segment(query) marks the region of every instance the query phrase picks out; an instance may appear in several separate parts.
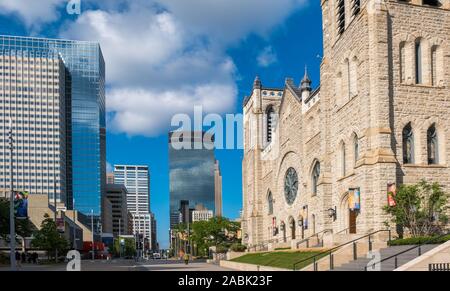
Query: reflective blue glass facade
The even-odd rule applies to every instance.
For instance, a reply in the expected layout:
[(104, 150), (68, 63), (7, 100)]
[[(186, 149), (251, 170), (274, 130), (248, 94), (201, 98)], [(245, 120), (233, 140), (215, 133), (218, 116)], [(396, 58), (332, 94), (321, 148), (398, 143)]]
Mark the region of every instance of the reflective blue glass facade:
[(170, 229), (181, 222), (191, 221), (191, 211), (199, 207), (211, 210), (215, 213), (215, 182), (214, 178), (215, 168), (215, 157), (214, 150), (209, 150), (204, 147), (201, 149), (195, 149), (194, 143), (203, 143), (202, 136), (200, 132), (200, 138), (196, 137), (195, 131), (190, 135), (184, 135), (183, 139), (189, 139), (192, 146), (187, 148), (179, 149), (172, 144), (179, 141), (172, 140), (172, 133), (169, 134), (169, 148), (170, 204)]
[(59, 40), (23, 37), (0, 36), (0, 51), (9, 53), (20, 51), (31, 55), (35, 54), (46, 55), (58, 54), (66, 67), (65, 94), (66, 98), (66, 173), (67, 179), (66, 188), (67, 208), (72, 209), (72, 201), (75, 200), (75, 209), (89, 216), (92, 210), (95, 216), (101, 215), (101, 197), (105, 190), (106, 180), (105, 172), (106, 166), (106, 132), (105, 109), (105, 65), (101, 49), (98, 43), (67, 40)]

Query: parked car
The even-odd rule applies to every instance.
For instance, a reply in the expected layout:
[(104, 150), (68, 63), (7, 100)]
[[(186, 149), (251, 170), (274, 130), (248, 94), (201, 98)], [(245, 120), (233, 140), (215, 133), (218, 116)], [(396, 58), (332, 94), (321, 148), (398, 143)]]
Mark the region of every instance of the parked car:
[(152, 258), (156, 260), (157, 259), (161, 259), (161, 254), (159, 253), (153, 253), (152, 257), (154, 257)]

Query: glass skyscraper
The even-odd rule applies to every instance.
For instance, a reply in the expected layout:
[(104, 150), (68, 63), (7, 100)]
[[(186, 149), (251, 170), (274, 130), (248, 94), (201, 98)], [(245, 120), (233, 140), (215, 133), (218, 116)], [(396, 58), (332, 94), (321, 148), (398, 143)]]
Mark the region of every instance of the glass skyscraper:
[[(189, 133), (184, 133), (181, 138), (175, 138), (173, 132), (169, 134), (169, 154), (170, 186), (170, 229), (181, 222), (192, 222), (191, 213), (195, 210), (209, 210), (215, 212), (215, 159), (214, 150), (209, 150), (210, 147), (203, 147), (204, 144), (203, 139), (204, 134), (196, 132)], [(187, 145), (179, 150), (178, 146), (174, 146), (175, 143)], [(195, 143), (200, 144), (203, 148), (196, 150)], [(205, 138), (209, 143), (212, 139)]]
[[(14, 80), (15, 84), (2, 84), (6, 88), (16, 88), (16, 92), (10, 91), (17, 99), (15, 101), (18, 108), (26, 102), (37, 102), (31, 97), (43, 92), (43, 85), (48, 86), (50, 80), (42, 81), (41, 75), (37, 83), (37, 69), (41, 73), (50, 69), (45, 66), (37, 67), (34, 59), (58, 59), (62, 62), (64, 69), (64, 81), (58, 80), (65, 86), (59, 86), (57, 90), (64, 90), (64, 103), (65, 111), (63, 115), (65, 130), (64, 141), (57, 142), (64, 145), (64, 150), (59, 159), (64, 161), (65, 172), (61, 170), (61, 177), (65, 176), (65, 183), (56, 184), (69, 209), (73, 208), (73, 199), (75, 203), (75, 209), (87, 215), (93, 212), (95, 216), (99, 216), (101, 212), (101, 198), (105, 190), (106, 180), (106, 133), (105, 110), (105, 65), (101, 49), (98, 43), (78, 41), (8, 36), (0, 36), (0, 55), (12, 57), (21, 56), (21, 63), (2, 65), (10, 70), (27, 66), (26, 73)], [(46, 193), (44, 188), (36, 194), (52, 194), (49, 188)], [(17, 74), (10, 71), (6, 72), (3, 67), (3, 74)], [(52, 78), (56, 76), (46, 74), (45, 78)], [(24, 96), (30, 99), (18, 100)], [(38, 177), (33, 180), (43, 179)]]

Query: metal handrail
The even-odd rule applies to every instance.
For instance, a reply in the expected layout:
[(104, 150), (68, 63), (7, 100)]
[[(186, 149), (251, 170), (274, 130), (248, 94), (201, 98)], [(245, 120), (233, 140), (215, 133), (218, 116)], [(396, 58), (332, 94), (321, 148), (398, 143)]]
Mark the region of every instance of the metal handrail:
[(317, 237), (317, 239), (319, 235), (323, 233), (324, 235), (327, 232), (333, 232), (333, 230), (331, 229), (326, 229), (324, 230), (323, 230), (308, 237), (296, 243), (296, 245), (297, 249), (299, 245), (305, 243), (303, 242), (308, 242), (307, 247), (308, 249), (309, 245), (309, 240), (313, 238), (313, 237)]
[[(398, 267), (398, 256), (418, 248), (418, 256), (422, 256), (422, 247), (431, 243), (446, 236), (450, 236), (450, 232), (445, 234), (444, 234), (433, 238), (427, 241), (420, 244), (407, 249), (389, 257), (383, 259), (376, 263), (374, 263), (370, 266), (373, 268), (377, 265), (382, 263), (382, 262), (395, 258), (395, 269), (399, 268)], [(364, 267), (364, 271), (368, 271), (368, 266)]]
[(391, 241), (391, 230), (389, 229), (383, 229), (385, 230), (380, 230), (373, 232), (370, 233), (358, 238), (340, 245), (328, 250), (307, 258), (299, 261), (293, 264), (293, 270), (295, 271), (298, 264), (308, 261), (312, 259), (313, 261), (314, 267), (314, 271), (318, 271), (317, 270), (316, 262), (317, 258), (328, 254), (331, 255), (330, 260), (330, 267), (333, 268), (333, 258), (332, 253), (337, 250), (341, 248), (350, 244), (354, 244), (354, 260), (356, 260), (356, 247), (355, 243), (358, 241), (368, 237), (369, 239), (369, 250), (373, 249), (372, 248), (372, 244), (371, 237), (376, 234), (382, 232), (388, 232), (389, 234), (389, 241)]

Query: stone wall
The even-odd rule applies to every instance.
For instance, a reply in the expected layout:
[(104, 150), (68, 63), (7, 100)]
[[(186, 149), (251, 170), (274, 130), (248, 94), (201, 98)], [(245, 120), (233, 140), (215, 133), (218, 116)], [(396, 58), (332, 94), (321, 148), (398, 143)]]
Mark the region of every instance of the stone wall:
[[(265, 88), (257, 78), (253, 91), (244, 104), (244, 123), (245, 145), (243, 165), (243, 223), (244, 243), (251, 245), (290, 245), (290, 240), (299, 240), (326, 229), (339, 233), (349, 228), (349, 188), (359, 188), (361, 193), (361, 208), (356, 217), (357, 234), (383, 229), (388, 218), (382, 209), (387, 203), (387, 184), (416, 183), (422, 179), (436, 181), (450, 190), (449, 154), (450, 72), (450, 13), (448, 0), (440, 7), (424, 6), (420, 3), (389, 0), (375, 5), (373, 1), (362, 1), (361, 11), (354, 17), (346, 4), (346, 30), (341, 34), (336, 34), (336, 0), (322, 0), (324, 44), (324, 55), (321, 67), (320, 92), (309, 93), (288, 79), (283, 89)], [(432, 124), (436, 125), (439, 144), (439, 163), (429, 166), (427, 156), (427, 130)], [(297, 197), (292, 205), (286, 203), (284, 185), (286, 170), (291, 167), (295, 169), (299, 179)], [(403, 129), (408, 123), (412, 124), (414, 135), (414, 164), (403, 164)], [(415, 69), (414, 44), (418, 38), (423, 42), (422, 53), (423, 82), (419, 85), (412, 81)], [(272, 142), (266, 142), (267, 106), (272, 106), (278, 114), (276, 126), (272, 133)], [(320, 175), (317, 185), (317, 193), (313, 193), (312, 170), (316, 162), (320, 163)], [(269, 213), (268, 192), (273, 194), (273, 213)], [(337, 216), (335, 220), (328, 215), (329, 209), (337, 209)], [(297, 223), (303, 219), (309, 226), (305, 230)], [(295, 237), (291, 227), (290, 221), (294, 223)]]

